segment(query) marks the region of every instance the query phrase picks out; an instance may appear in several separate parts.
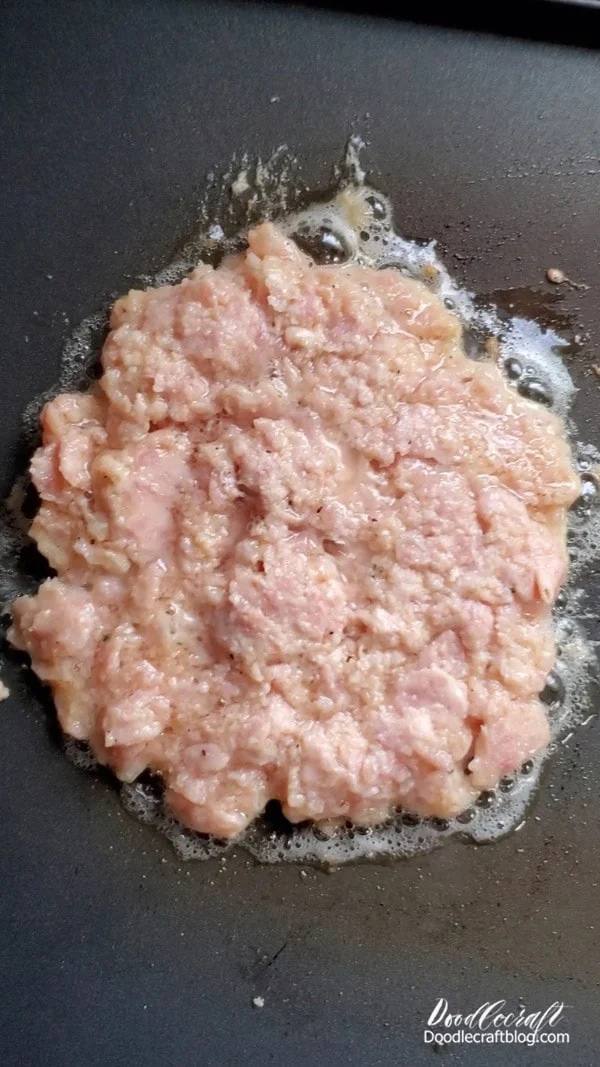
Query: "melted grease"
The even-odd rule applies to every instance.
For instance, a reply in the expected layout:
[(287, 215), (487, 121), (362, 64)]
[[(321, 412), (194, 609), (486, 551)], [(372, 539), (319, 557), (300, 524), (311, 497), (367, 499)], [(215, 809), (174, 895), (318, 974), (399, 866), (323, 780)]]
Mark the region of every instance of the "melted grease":
[[(390, 200), (367, 184), (359, 156), (363, 145), (359, 138), (350, 139), (333, 196), (297, 207), (302, 198), (298, 161), (282, 145), (267, 162), (241, 157), (221, 176), (210, 175), (198, 232), (180, 255), (154, 277), (141, 279), (148, 285), (176, 284), (201, 259), (214, 262), (243, 246), (243, 232), (260, 219), (277, 217), (279, 224), (319, 261), (360, 263), (377, 269), (391, 267), (423, 281), (441, 297), (463, 323), (467, 353), (475, 359), (496, 358), (511, 385), (535, 402), (541, 399), (566, 419), (575, 386), (561, 357), (569, 346), (559, 334), (523, 317), (508, 317), (494, 306), (481, 306), (472, 294), (458, 287), (437, 254), (435, 242), (410, 242), (395, 231)], [(600, 456), (593, 447), (580, 443), (574, 448), (580, 469), (586, 474), (582, 497), (572, 512), (568, 531), (572, 561), (569, 583), (557, 602), (555, 615), (558, 656), (555, 673), (544, 693), (551, 729), (550, 748), (481, 796), (473, 806), (454, 819), (421, 818), (400, 811), (382, 825), (370, 828), (331, 824), (291, 826), (282, 818), (259, 817), (236, 842), (225, 842), (186, 829), (165, 810), (155, 776), (143, 775), (136, 783), (121, 785), (121, 801), (128, 812), (165, 835), (182, 859), (208, 859), (240, 845), (261, 862), (295, 861), (301, 863), (338, 864), (351, 860), (408, 857), (431, 850), (452, 837), (484, 844), (520, 828), (538, 786), (543, 765), (561, 739), (590, 716), (589, 683), (597, 668), (593, 644), (585, 635), (584, 589), (576, 585), (589, 565), (600, 557), (600, 510), (594, 472), (600, 469)], [(60, 379), (54, 391), (30, 403), (23, 419), (28, 442), (33, 448), (39, 437), (39, 412), (45, 400), (60, 391), (85, 387), (90, 383), (106, 328), (105, 312), (86, 320), (72, 335), (64, 350)], [(0, 595), (5, 609), (17, 594), (33, 589), (32, 577), (23, 575), (17, 561), (27, 540), (22, 512), (23, 482), (15, 488), (5, 507), (9, 517), (0, 547)], [(64, 752), (77, 766), (89, 771), (98, 767), (87, 745), (67, 738)]]

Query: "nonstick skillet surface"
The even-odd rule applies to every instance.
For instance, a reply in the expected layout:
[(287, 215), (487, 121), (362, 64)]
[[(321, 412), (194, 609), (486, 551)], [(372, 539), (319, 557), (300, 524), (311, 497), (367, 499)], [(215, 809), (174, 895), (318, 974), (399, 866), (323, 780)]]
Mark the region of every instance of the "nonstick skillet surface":
[[(325, 185), (352, 129), (366, 137), (374, 181), (393, 198), (399, 228), (409, 237), (437, 238), (454, 273), (472, 289), (561, 320), (562, 331), (585, 335), (585, 345), (570, 367), (580, 389), (573, 409), (582, 437), (600, 446), (600, 381), (588, 368), (600, 360), (599, 240), (600, 74), (598, 54), (581, 46), (526, 40), (526, 30), (505, 36), (307, 8), (178, 0), (133, 0), (52, 4), (23, 0), (3, 5), (2, 50), (3, 244), (0, 454), (4, 494), (22, 465), (21, 416), (25, 404), (55, 382), (67, 327), (168, 260), (192, 228), (204, 174), (240, 149), (265, 155), (284, 141), (301, 157), (309, 185)], [(108, 778), (84, 774), (63, 759), (42, 693), (12, 654), (2, 672), (14, 695), (0, 707), (2, 786), (0, 913), (2, 958), (0, 1056), (3, 1067), (101, 1065), (415, 1065), (435, 1063), (435, 1052), (422, 1041), (426, 1020), (439, 996), (463, 1014), (496, 998), (538, 1010), (563, 1000), (570, 1046), (529, 1049), (451, 1047), (440, 1055), (445, 1064), (594, 1064), (598, 1059), (599, 735), (597, 724), (583, 729), (553, 759), (525, 828), (489, 848), (454, 844), (411, 862), (346, 867), (329, 874), (309, 868), (257, 866), (241, 852), (221, 862), (183, 864), (164, 840), (126, 815)], [(591, 287), (549, 295), (544, 272), (552, 264)], [(593, 574), (587, 583), (592, 612), (600, 594)]]

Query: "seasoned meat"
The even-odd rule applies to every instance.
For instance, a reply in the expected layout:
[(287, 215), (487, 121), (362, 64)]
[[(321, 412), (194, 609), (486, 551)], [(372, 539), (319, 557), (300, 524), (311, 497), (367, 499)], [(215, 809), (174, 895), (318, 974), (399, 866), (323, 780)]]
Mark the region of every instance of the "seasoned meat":
[(128, 294), (114, 305), (99, 387), (92, 393), (57, 396), (43, 410), (43, 442), (30, 467), (42, 502), (31, 533), (57, 573), (33, 596), (16, 600), (11, 640), (30, 655), (37, 674), (52, 686), (62, 729), (89, 742), (98, 758), (128, 782), (148, 766), (165, 778), (167, 804), (187, 826), (223, 837), (235, 836), (274, 798), (291, 821), (345, 819), (372, 825), (396, 807), (450, 817), (548, 743), (548, 723), (538, 695), (556, 656), (549, 611), (566, 572), (565, 512), (579, 490), (562, 424), (555, 415), (511, 390), (495, 365), (469, 361), (463, 352), (460, 323), (434, 294), (399, 272), (351, 265), (317, 266), (270, 223), (251, 231), (247, 251), (215, 269), (202, 265), (180, 284)]

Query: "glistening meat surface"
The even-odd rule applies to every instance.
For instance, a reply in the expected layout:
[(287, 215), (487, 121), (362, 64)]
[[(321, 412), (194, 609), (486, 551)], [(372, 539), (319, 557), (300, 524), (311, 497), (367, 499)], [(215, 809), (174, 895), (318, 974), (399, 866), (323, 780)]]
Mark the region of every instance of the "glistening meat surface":
[(30, 655), (37, 674), (51, 685), (63, 730), (90, 743), (97, 757), (128, 782), (149, 766), (164, 777), (169, 808), (189, 827), (225, 837), (236, 835), (274, 798), (291, 821), (344, 818), (364, 825), (381, 821), (396, 806), (440, 816), (455, 814), (548, 742), (548, 724), (538, 694), (556, 657), (549, 610), (566, 573), (565, 512), (579, 490), (560, 419), (510, 390), (496, 365), (471, 362), (463, 352), (459, 322), (427, 288), (391, 269), (315, 265), (270, 223), (252, 231), (247, 252), (214, 269), (202, 265), (178, 285), (129, 294), (116, 303), (102, 357), (103, 377), (94, 393), (59, 395), (43, 409), (43, 442), (30, 467), (42, 502), (30, 532), (58, 575), (14, 603), (11, 640)]

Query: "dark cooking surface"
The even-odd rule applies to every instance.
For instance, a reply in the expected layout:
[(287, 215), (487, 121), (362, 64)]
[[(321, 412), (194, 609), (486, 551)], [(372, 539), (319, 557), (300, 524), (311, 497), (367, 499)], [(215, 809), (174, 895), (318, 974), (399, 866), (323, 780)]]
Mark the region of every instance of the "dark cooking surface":
[[(0, 437), (4, 490), (11, 480), (22, 407), (56, 379), (66, 315), (74, 323), (128, 283), (128, 277), (164, 263), (189, 227), (203, 174), (238, 148), (265, 153), (285, 140), (303, 156), (308, 181), (324, 181), (351, 127), (365, 132), (378, 180), (395, 202), (400, 227), (410, 236), (438, 237), (459, 277), (482, 292), (539, 284), (551, 264), (593, 288), (561, 296), (560, 310), (591, 335), (585, 350), (600, 363), (598, 212), (600, 161), (600, 80), (596, 53), (317, 11), (162, 0), (113, 4), (80, 0), (79, 4), (5, 4), (1, 72), (8, 98), (1, 117), (6, 173), (2, 207), (5, 241), (10, 253), (1, 287), (3, 333)], [(68, 765), (47, 732), (43, 711), (22, 679), (18, 696), (0, 707), (3, 766), (0, 1060), (4, 1067), (94, 1065), (305, 1064), (430, 1064), (436, 1054), (421, 1041), (426, 1018), (440, 995), (463, 1013), (490, 999), (524, 1000), (532, 1011), (564, 999), (570, 1048), (495, 1049), (489, 1063), (584, 1064), (597, 1062), (598, 1018), (598, 726), (587, 728), (553, 761), (534, 813), (521, 833), (479, 851), (457, 844), (409, 864), (346, 868), (329, 875), (309, 869), (256, 867), (241, 854), (221, 864), (182, 864), (164, 841), (123, 814), (112, 787)], [(599, 443), (600, 381), (579, 373), (578, 417), (582, 435)], [(442, 1053), (442, 1063), (483, 1065), (489, 1055), (467, 1047)], [(10, 685), (22, 674), (14, 665), (2, 672)]]

